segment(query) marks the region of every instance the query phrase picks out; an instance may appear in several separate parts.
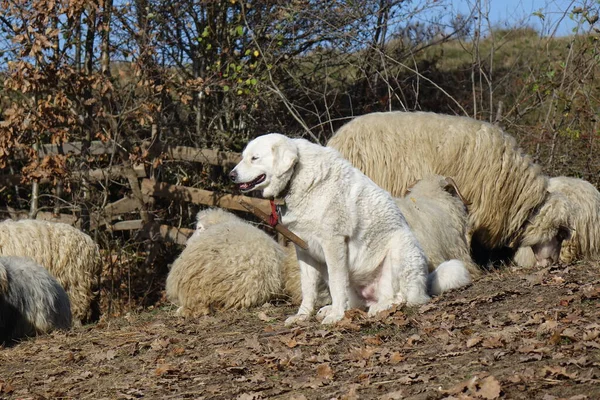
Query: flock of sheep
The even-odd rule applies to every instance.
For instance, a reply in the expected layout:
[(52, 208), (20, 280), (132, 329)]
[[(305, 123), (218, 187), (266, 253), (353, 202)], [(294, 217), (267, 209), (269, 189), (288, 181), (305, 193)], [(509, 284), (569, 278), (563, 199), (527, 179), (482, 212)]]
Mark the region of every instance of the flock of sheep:
[[(473, 252), (489, 255), (500, 250), (520, 266), (549, 265), (558, 261), (569, 263), (579, 259), (600, 260), (600, 192), (588, 182), (575, 178), (546, 176), (517, 145), (513, 138), (494, 125), (468, 118), (420, 112), (386, 112), (363, 115), (341, 127), (328, 143), (381, 187), (392, 194), (428, 258), (431, 273), (443, 260), (456, 259), (464, 262), (472, 277), (482, 274), (482, 266), (473, 262)], [(0, 343), (56, 329), (65, 329), (88, 320), (97, 298), (101, 261), (98, 247), (89, 236), (66, 224), (33, 220), (7, 221), (0, 223)], [(178, 306), (177, 315), (198, 317), (219, 309), (243, 309), (281, 298), (297, 304), (301, 301), (300, 274), (293, 246), (282, 246), (260, 229), (221, 209), (208, 209), (198, 213), (196, 230), (171, 268), (166, 283), (167, 298)], [(318, 301), (324, 306), (331, 300), (324, 284)]]

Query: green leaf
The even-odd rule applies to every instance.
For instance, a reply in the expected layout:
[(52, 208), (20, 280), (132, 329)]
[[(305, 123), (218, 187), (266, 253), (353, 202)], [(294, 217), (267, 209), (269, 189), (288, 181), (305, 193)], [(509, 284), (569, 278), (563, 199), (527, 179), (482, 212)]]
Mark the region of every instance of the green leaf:
[(228, 92), (230, 88), (229, 87), (228, 85), (224, 85), (223, 88), (222, 88), (224, 92)]
[(240, 24), (238, 27), (237, 25), (236, 32), (238, 36), (242, 36), (243, 34), (243, 28)]

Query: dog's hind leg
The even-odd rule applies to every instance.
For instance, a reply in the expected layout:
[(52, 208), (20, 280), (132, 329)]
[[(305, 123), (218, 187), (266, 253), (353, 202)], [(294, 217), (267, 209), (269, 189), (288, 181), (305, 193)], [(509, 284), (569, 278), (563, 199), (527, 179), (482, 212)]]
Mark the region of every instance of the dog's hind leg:
[(425, 303), (430, 300), (427, 290), (427, 260), (416, 240), (410, 232), (401, 231), (396, 233), (390, 242), (388, 253), (383, 262), (376, 294), (378, 301), (369, 308), (369, 316), (389, 308), (393, 305), (400, 304), (416, 305)]
[(286, 319), (285, 323), (286, 327), (298, 322), (307, 320), (309, 316), (313, 314), (319, 293), (318, 292), (319, 284), (323, 279), (322, 274), (325, 267), (311, 256), (307, 251), (297, 247), (296, 250), (298, 261), (300, 268), (300, 274), (302, 297), (301, 305), (296, 315), (291, 316)]

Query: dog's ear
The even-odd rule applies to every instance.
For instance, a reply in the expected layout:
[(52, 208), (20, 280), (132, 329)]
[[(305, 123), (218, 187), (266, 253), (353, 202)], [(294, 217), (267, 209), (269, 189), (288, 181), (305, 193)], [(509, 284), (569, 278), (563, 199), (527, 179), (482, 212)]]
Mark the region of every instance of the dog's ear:
[(275, 176), (280, 176), (284, 174), (290, 170), (294, 167), (298, 159), (298, 151), (296, 146), (289, 142), (285, 141), (274, 144), (272, 149), (273, 155), (273, 170)]

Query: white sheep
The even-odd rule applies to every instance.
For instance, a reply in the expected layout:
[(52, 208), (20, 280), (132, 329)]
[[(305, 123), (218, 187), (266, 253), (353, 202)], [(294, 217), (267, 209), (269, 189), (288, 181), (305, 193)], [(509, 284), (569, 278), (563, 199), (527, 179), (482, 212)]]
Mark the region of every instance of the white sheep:
[(68, 296), (56, 279), (52, 277), (46, 269), (29, 258), (23, 257), (0, 257), (0, 344), (42, 333), (47, 333), (57, 329), (69, 329), (71, 325), (71, 310)]
[(200, 212), (197, 217), (197, 230), (188, 240), (185, 248), (172, 265), (166, 283), (167, 298), (179, 307), (176, 314), (184, 316), (192, 316), (205, 315), (216, 309), (244, 309), (263, 304), (282, 294), (282, 266), (286, 259), (286, 255), (282, 247), (264, 232), (228, 212), (218, 209), (209, 209)]
[(442, 262), (453, 259), (458, 259), (464, 263), (471, 276), (477, 276), (482, 272), (473, 261), (470, 254), (467, 208), (457, 185), (452, 179), (437, 175), (431, 175), (422, 179), (409, 189), (404, 198), (395, 198), (396, 203), (399, 207), (427, 257), (430, 273)]
[[(570, 213), (572, 230), (570, 237), (566, 234), (563, 235), (565, 240), (560, 251), (560, 262), (569, 263), (580, 259), (591, 260), (600, 260), (600, 192), (590, 183), (585, 180), (562, 176), (549, 179), (548, 191), (558, 198), (562, 199), (560, 206), (555, 205), (547, 207), (548, 219), (558, 220), (557, 214)], [(525, 242), (514, 257), (517, 265), (529, 267), (535, 265), (537, 261), (531, 248)]]
[(91, 237), (78, 229), (69, 225), (61, 223), (27, 219), (18, 221), (6, 220), (0, 223), (0, 255), (30, 257), (49, 271), (63, 287), (69, 296), (74, 321), (78, 324), (89, 319), (91, 312), (92, 301), (95, 301), (94, 286), (99, 278), (101, 266), (101, 259), (98, 247)]
[[(179, 307), (176, 314), (183, 316), (194, 316), (205, 315), (216, 309), (245, 309), (261, 305), (269, 301), (287, 300), (294, 304), (299, 304), (302, 298), (298, 264), (294, 246), (282, 246), (261, 230), (231, 213), (221, 209), (215, 208), (198, 212), (196, 230), (186, 243), (186, 247), (173, 264), (167, 278), (166, 287), (167, 298)], [(320, 292), (319, 304), (325, 305), (330, 300), (326, 285), (322, 285)]]
[[(364, 115), (354, 119), (340, 128), (327, 144), (336, 149), (376, 183), (397, 197), (402, 196), (410, 183), (433, 173), (453, 177), (469, 204), (469, 221), (473, 246), (489, 252), (506, 246), (516, 250), (523, 241), (527, 222), (546, 200), (548, 179), (537, 165), (518, 146), (515, 139), (494, 125), (470, 118), (423, 112), (384, 112)], [(538, 229), (529, 229), (530, 235), (527, 239), (529, 243), (543, 243), (554, 228), (541, 226), (543, 219), (538, 219)]]

